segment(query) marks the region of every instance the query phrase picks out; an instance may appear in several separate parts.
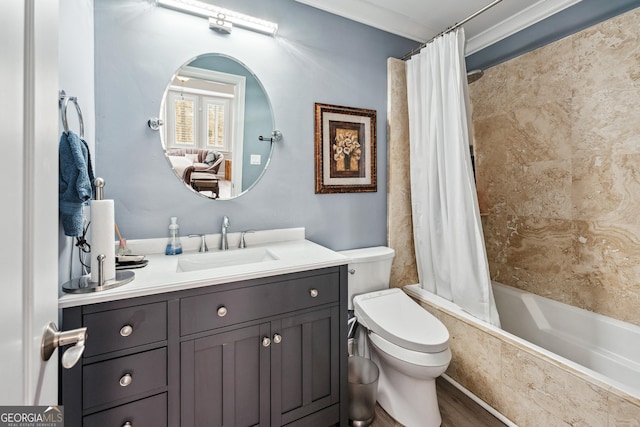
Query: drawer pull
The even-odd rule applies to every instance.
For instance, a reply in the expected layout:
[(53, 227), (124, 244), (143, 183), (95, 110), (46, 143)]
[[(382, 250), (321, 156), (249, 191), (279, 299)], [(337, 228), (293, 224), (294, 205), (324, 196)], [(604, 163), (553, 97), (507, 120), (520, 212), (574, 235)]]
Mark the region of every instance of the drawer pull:
[(120, 335), (123, 337), (127, 337), (131, 335), (133, 331), (133, 327), (132, 326), (127, 324), (120, 329)]
[(225, 317), (228, 311), (226, 307), (224, 306), (222, 306), (218, 308), (217, 313), (219, 317)]
[(128, 373), (126, 374), (120, 378), (119, 383), (122, 387), (126, 387), (132, 383), (132, 378), (131, 374)]
[(266, 337), (263, 337), (262, 341), (262, 345), (265, 347), (269, 347), (271, 343), (271, 342), (270, 338)]
[(276, 333), (273, 337), (273, 341), (275, 344), (279, 344), (282, 340), (282, 336)]
[(317, 297), (319, 293), (317, 289), (314, 288), (309, 291), (310, 296), (313, 298)]
[(128, 421), (126, 422), (121, 426), (124, 427), (132, 427), (132, 423)]

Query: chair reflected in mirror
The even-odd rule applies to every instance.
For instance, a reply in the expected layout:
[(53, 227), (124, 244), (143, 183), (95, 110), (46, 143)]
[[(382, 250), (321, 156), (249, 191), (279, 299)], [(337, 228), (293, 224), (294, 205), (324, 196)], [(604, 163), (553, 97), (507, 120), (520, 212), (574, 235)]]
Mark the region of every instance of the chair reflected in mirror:
[(220, 152), (204, 149), (180, 148), (166, 150), (166, 154), (174, 169), (187, 185), (196, 191), (215, 199), (220, 198), (220, 190), (218, 172), (224, 160), (224, 155)]

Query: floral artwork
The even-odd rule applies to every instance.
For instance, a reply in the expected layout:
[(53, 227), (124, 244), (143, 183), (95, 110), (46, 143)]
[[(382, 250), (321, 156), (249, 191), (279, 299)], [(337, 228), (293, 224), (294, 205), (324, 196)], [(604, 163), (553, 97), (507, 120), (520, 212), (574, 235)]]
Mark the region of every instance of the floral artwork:
[(316, 193), (357, 192), (366, 192), (377, 191), (375, 168), (375, 123), (376, 114), (375, 110), (358, 109), (320, 104), (316, 104)]
[[(361, 152), (360, 145), (357, 132), (341, 129), (336, 132), (335, 143), (333, 144), (334, 158), (337, 164), (337, 169), (343, 171), (352, 169), (357, 170)], [(353, 159), (353, 165), (351, 162)]]

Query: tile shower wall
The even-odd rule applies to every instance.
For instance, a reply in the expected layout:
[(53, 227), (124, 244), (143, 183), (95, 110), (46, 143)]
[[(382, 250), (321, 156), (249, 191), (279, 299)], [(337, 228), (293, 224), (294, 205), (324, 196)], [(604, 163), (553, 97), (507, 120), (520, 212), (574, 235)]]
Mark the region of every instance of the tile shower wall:
[(387, 131), (388, 139), (388, 194), (387, 198), (388, 238), (388, 245), (395, 250), (390, 279), (390, 287), (396, 287), (418, 283), (418, 277), (413, 239), (413, 229), (411, 209), (410, 178), (409, 140), (407, 88), (405, 70), (405, 62), (391, 57), (387, 62), (388, 108), (388, 127)]
[(492, 278), (508, 285), (635, 324), (640, 323), (640, 161), (640, 10), (636, 9), (487, 70), (483, 78), (470, 85), (474, 129), (478, 192), (490, 268)]

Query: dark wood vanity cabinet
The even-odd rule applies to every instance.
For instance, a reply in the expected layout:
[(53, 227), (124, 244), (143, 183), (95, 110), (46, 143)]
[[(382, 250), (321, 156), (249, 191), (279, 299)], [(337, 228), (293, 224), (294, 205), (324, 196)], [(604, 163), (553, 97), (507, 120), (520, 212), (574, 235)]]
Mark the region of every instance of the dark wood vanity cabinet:
[(346, 266), (340, 266), (267, 278), (71, 308), (63, 310), (64, 329), (87, 326), (89, 336), (82, 362), (70, 370), (61, 370), (61, 398), (68, 426), (100, 426), (104, 425), (135, 426), (314, 426), (347, 425)]

